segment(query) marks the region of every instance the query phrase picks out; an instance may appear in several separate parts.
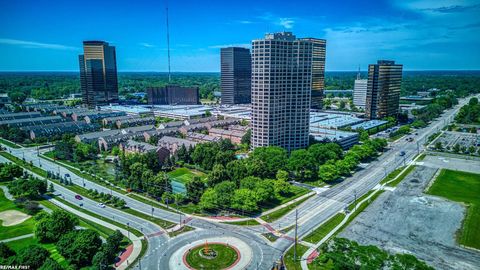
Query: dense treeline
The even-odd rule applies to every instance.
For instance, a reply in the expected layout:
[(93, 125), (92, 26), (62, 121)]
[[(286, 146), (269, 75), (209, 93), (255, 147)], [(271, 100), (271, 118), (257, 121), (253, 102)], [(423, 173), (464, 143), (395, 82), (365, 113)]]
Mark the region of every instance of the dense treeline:
[(460, 110), (456, 116), (455, 119), (458, 123), (465, 124), (480, 124), (480, 105), (477, 98), (471, 98), (468, 104), (464, 105)]
[(436, 97), (432, 102), (432, 103), (421, 109), (412, 110), (412, 113), (415, 117), (416, 122), (412, 123), (417, 127), (421, 127), (426, 126), (426, 123), (428, 123), (432, 120), (438, 117), (442, 114), (444, 110), (450, 108), (458, 103), (457, 97), (451, 93)]
[[(27, 96), (39, 99), (53, 99), (62, 98), (71, 94), (80, 92), (79, 73), (46, 73), (0, 73), (0, 91), (8, 93), (15, 102), (22, 102)], [(480, 73), (476, 71), (407, 71), (403, 73), (402, 90), (402, 95), (411, 95), (424, 89), (437, 88), (445, 90), (450, 88), (459, 96), (466, 96), (471, 89), (479, 89), (480, 83)], [(119, 91), (121, 95), (127, 95), (136, 92), (143, 92), (149, 86), (165, 86), (168, 82), (168, 77), (166, 73), (119, 73), (118, 77), (119, 83)], [(220, 91), (220, 78), (219, 73), (174, 73), (172, 77), (172, 84), (184, 86), (199, 86), (201, 98), (213, 98), (213, 91)], [(325, 82), (327, 90), (342, 89), (352, 89), (357, 72), (326, 72)], [(366, 72), (361, 76), (366, 79)]]

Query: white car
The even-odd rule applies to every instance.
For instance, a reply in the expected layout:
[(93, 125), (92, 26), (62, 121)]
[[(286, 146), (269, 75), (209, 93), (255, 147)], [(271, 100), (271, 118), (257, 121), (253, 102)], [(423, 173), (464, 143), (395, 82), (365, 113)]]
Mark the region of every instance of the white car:
[(105, 204), (101, 203), (99, 203), (98, 206), (102, 208), (105, 208)]

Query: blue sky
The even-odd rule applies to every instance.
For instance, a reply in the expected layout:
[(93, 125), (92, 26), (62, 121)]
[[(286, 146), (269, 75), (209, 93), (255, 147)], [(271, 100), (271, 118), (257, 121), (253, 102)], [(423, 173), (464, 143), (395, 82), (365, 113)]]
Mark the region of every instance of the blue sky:
[[(480, 0), (358, 0), (354, 1), (296, 0), (283, 1), (273, 0), (218, 1), (178, 0), (169, 2), (170, 13), (172, 70), (188, 72), (207, 71), (219, 71), (219, 47), (231, 45), (248, 46), (252, 39), (261, 38), (266, 32), (291, 31), (299, 37), (315, 37), (327, 39), (327, 70), (355, 70), (360, 66), (363, 70), (378, 59), (392, 59), (403, 64), (406, 70), (444, 69), (480, 69)], [(85, 0), (81, 1), (35, 0), (0, 0), (0, 71), (78, 71), (77, 55), (82, 53), (82, 41), (91, 39), (106, 40), (117, 47), (117, 66), (120, 71), (167, 71), (167, 61), (165, 14), (165, 1)]]

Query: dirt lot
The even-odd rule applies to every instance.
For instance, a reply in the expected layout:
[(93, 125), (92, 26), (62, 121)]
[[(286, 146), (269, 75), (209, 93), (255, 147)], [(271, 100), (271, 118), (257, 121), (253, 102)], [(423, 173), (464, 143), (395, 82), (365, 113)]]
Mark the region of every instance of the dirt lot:
[(31, 216), (28, 215), (16, 210), (9, 210), (1, 212), (0, 213), (0, 220), (2, 220), (3, 221), (2, 226), (13, 226), (21, 223), (31, 217)]
[(423, 194), (423, 191), (438, 169), (418, 166), (393, 192), (385, 192), (361, 214), (339, 235), (353, 240), (365, 245), (375, 245), (393, 253), (411, 253), (437, 269), (463, 269), (467, 270), (480, 269), (480, 252), (472, 251), (459, 247), (455, 242), (455, 233), (460, 227), (466, 210), (463, 205), (440, 198)]

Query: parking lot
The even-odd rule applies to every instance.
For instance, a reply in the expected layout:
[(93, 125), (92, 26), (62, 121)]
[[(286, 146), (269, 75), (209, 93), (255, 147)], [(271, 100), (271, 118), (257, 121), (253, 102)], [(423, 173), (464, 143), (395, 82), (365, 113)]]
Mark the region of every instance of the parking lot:
[(471, 146), (475, 147), (477, 150), (480, 145), (480, 134), (446, 131), (435, 141), (435, 143), (430, 146), (430, 149), (434, 149), (436, 143), (439, 142), (442, 144), (443, 148), (447, 150), (447, 151), (452, 150), (454, 146), (458, 144), (460, 148), (465, 147), (467, 150)]

